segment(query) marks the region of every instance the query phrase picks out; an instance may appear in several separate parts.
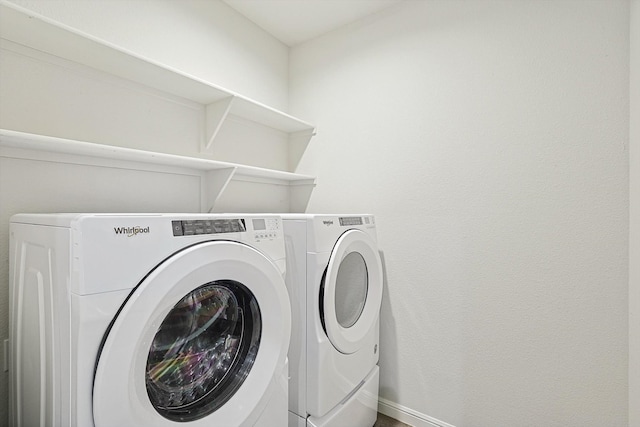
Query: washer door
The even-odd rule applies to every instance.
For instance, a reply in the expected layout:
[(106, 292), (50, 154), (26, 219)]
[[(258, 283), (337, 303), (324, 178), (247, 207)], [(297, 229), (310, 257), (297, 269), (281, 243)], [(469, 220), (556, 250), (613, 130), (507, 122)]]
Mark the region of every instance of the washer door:
[(291, 325), (289, 302), (281, 272), (269, 259), (253, 248), (236, 242), (217, 241), (203, 243), (187, 248), (164, 261), (145, 278), (130, 296), (115, 319), (103, 343), (96, 367), (93, 397), (95, 427), (120, 425), (189, 426), (219, 425), (230, 426), (252, 425), (265, 407), (275, 377), (284, 367)]
[(322, 302), (323, 321), (327, 335), (334, 346), (339, 351), (346, 354), (353, 353), (360, 349), (360, 342), (369, 332), (374, 325), (379, 314), (381, 304), (383, 283), (382, 266), (376, 244), (368, 234), (359, 230), (349, 230), (341, 235), (332, 251), (324, 278)]

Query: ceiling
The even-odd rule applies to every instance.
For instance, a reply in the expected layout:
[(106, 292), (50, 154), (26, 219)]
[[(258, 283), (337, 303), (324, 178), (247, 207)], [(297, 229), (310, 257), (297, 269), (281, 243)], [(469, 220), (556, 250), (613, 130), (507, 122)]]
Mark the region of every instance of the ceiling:
[(353, 22), (397, 3), (403, 0), (223, 0), (231, 7), (268, 32), (288, 46), (294, 46)]

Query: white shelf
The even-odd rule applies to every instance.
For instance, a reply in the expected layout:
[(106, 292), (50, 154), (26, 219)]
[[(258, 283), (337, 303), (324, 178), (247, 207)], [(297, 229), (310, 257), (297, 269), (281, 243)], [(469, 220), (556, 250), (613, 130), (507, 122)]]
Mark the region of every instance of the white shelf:
[(311, 124), (248, 98), (144, 57), (55, 21), (8, 2), (0, 0), (0, 38), (41, 51), (142, 84), (178, 96), (206, 105), (208, 120), (203, 150), (210, 150), (217, 133), (229, 113), (287, 133), (291, 141), (307, 143), (314, 133), (315, 129)]
[(216, 201), (232, 179), (290, 186), (292, 190), (291, 211), (304, 211), (310, 191), (315, 185), (315, 177), (225, 162), (105, 145), (0, 129), (0, 157), (15, 158), (82, 165), (107, 166), (139, 170), (168, 172), (194, 175), (201, 177), (203, 188), (203, 211), (207, 212), (212, 210)]

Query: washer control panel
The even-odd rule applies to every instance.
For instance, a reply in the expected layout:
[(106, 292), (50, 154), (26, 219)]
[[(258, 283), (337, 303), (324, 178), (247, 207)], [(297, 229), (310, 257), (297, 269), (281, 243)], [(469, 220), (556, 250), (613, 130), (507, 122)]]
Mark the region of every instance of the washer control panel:
[(246, 231), (245, 219), (222, 219), (202, 220), (178, 220), (172, 221), (173, 236), (185, 236), (200, 235), (217, 234), (237, 232), (242, 232)]
[(183, 236), (214, 235), (227, 233), (252, 232), (256, 241), (272, 239), (278, 237), (281, 233), (281, 222), (279, 218), (266, 217), (262, 218), (257, 218), (241, 219), (207, 219), (175, 220), (171, 221), (173, 236)]
[(251, 220), (254, 232), (254, 236), (257, 241), (265, 239), (269, 239), (276, 238), (280, 229), (280, 218), (255, 218)]

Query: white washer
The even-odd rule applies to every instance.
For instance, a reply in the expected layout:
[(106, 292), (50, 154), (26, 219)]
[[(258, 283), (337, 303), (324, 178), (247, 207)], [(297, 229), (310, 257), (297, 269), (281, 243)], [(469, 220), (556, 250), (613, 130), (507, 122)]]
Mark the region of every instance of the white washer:
[(287, 268), (286, 281), (292, 305), (292, 335), (289, 353), (290, 368), (289, 395), (289, 427), (370, 427), (376, 422), (378, 401), (379, 317), (383, 286), (382, 264), (377, 248), (374, 217), (370, 215), (310, 215), (289, 214), (283, 216), (287, 253)]
[(282, 222), (276, 215), (164, 215), (54, 214), (13, 216), (11, 223), (10, 284), (10, 367), (10, 425), (15, 426), (73, 426), (82, 427), (131, 426), (252, 426), (279, 427), (287, 424), (287, 354), (291, 323), (289, 302), (284, 279), (285, 257)]

